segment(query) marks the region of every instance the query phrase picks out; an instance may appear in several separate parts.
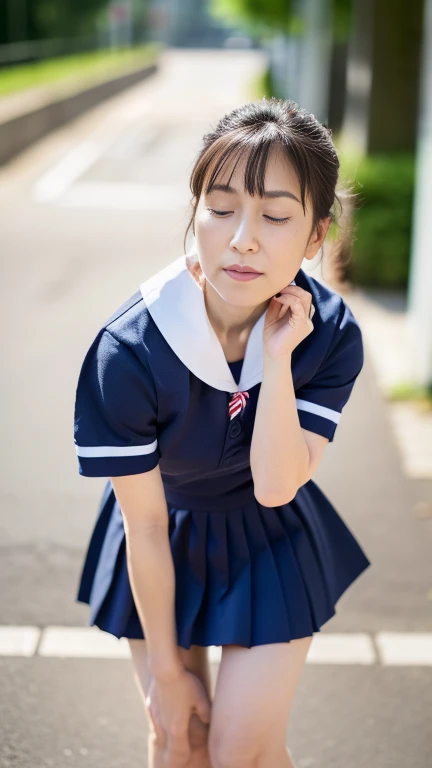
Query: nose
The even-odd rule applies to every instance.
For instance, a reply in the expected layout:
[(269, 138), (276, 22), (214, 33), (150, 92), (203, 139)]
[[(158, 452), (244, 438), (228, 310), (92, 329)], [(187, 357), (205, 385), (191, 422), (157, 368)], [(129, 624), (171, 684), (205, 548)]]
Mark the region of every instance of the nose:
[(259, 247), (253, 232), (252, 224), (244, 217), (241, 218), (230, 241), (230, 247), (235, 251), (240, 253), (255, 252), (257, 251)]

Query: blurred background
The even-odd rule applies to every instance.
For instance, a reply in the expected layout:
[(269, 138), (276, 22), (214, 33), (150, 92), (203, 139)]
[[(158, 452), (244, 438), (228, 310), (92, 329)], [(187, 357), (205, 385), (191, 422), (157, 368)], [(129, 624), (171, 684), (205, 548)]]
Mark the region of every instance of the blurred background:
[[(432, 264), (429, 228), (432, 212), (432, 0), (279, 0), (0, 0), (0, 190), (1, 306), (3, 321), (0, 644), (0, 766), (41, 768), (45, 766), (145, 766), (147, 726), (133, 676), (126, 642), (87, 626), (88, 608), (75, 602), (81, 565), (105, 480), (79, 477), (73, 442), (73, 406), (77, 376), (85, 353), (101, 325), (146, 278), (183, 253), (183, 235), (189, 215), (189, 176), (203, 136), (233, 107), (266, 95), (293, 99), (331, 128), (341, 163), (342, 219), (329, 233), (323, 253), (303, 268), (345, 296), (363, 330), (366, 362), (339, 426), (337, 438), (325, 455), (315, 478), (366, 550), (373, 567), (342, 597), (335, 617), (314, 637), (290, 723), (288, 742), (297, 768), (430, 768), (432, 761)], [(214, 676), (218, 667), (218, 648), (209, 649)], [(343, 189), (356, 193), (352, 201), (344, 198)]]

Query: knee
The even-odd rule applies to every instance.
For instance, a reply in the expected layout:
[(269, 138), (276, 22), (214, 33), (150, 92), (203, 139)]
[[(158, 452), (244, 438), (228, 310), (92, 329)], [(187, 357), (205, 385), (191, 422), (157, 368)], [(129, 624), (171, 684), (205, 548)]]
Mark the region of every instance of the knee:
[[(208, 744), (208, 739), (209, 725), (203, 722), (196, 713), (192, 713), (190, 718), (188, 734), (191, 750), (199, 750), (206, 749)], [(167, 736), (165, 732), (160, 730), (157, 733), (152, 726), (152, 722), (150, 720), (150, 730), (148, 735), (148, 739), (154, 750), (166, 749), (167, 744)]]
[(242, 736), (237, 733), (226, 733), (223, 735), (210, 735), (208, 747), (211, 761), (213, 768), (255, 768), (257, 764), (258, 754), (254, 747), (254, 742), (252, 733), (249, 737)]
[(204, 723), (196, 713), (192, 713), (189, 722), (189, 741), (192, 750), (197, 749), (207, 748), (208, 744), (209, 724)]

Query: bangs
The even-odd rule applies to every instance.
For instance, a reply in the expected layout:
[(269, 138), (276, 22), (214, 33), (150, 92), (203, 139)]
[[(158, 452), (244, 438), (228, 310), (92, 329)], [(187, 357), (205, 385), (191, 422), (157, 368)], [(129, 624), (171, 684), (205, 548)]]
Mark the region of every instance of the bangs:
[(208, 194), (226, 168), (233, 164), (227, 184), (230, 183), (239, 162), (245, 159), (244, 179), (244, 191), (253, 196), (264, 197), (266, 168), (271, 149), (280, 148), (296, 173), (300, 185), (301, 201), (305, 213), (305, 199), (309, 186), (309, 176), (308, 169), (301, 152), (296, 151), (295, 142), (289, 141), (277, 131), (277, 126), (265, 125), (265, 129), (253, 134), (244, 130), (231, 132), (220, 137), (205, 151), (191, 179), (191, 190), (197, 200), (202, 193)]
[(324, 220), (329, 218), (336, 223), (334, 208), (336, 202), (340, 203), (336, 191), (339, 169), (339, 158), (331, 136), (331, 129), (319, 122), (313, 114), (301, 108), (292, 99), (263, 98), (259, 100), (238, 106), (221, 118), (214, 129), (203, 136), (203, 143), (190, 175), (191, 204), (192, 210), (184, 238), (185, 252), (187, 237), (190, 229), (195, 236), (195, 220), (201, 196), (210, 192), (217, 185), (223, 183), (229, 173), (228, 185), (240, 164), (244, 190), (248, 195), (262, 198), (266, 195), (265, 182), (268, 161), (274, 149), (287, 162), (287, 166), (296, 176), (300, 192), (300, 200), (305, 218), (310, 206), (312, 213), (312, 231)]

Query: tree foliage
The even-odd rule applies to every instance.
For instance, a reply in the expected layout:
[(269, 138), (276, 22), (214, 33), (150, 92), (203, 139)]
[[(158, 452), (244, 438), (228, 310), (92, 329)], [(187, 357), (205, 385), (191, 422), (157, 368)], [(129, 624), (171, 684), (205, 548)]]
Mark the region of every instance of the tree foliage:
[(290, 33), (292, 31), (293, 11), (291, 0), (211, 0), (211, 10), (216, 17), (224, 19), (231, 23), (238, 24), (245, 27), (251, 33), (259, 36), (267, 31)]
[[(217, 17), (242, 26), (251, 34), (256, 37), (268, 34), (282, 33), (292, 35), (301, 34), (304, 30), (303, 21), (301, 15), (301, 2), (297, 3), (292, 0), (211, 0), (210, 10)], [(331, 0), (331, 8), (334, 37), (339, 40), (348, 38), (350, 25), (352, 0)]]
[(39, 37), (69, 37), (82, 35), (94, 31), (94, 23), (98, 13), (108, 5), (108, 0), (30, 0), (34, 10), (34, 17)]
[(109, 0), (7, 0), (0, 3), (0, 43), (53, 38), (71, 38), (94, 33), (97, 16), (109, 5)]

